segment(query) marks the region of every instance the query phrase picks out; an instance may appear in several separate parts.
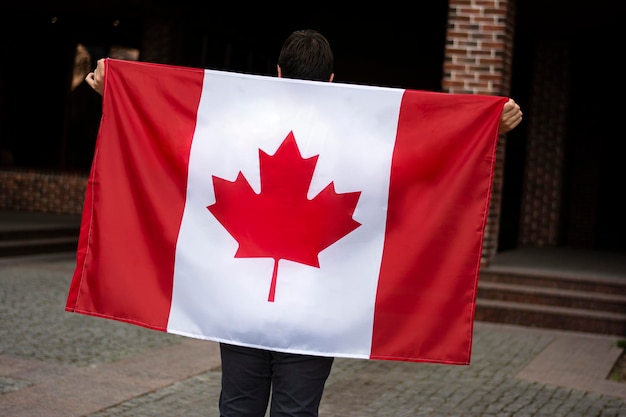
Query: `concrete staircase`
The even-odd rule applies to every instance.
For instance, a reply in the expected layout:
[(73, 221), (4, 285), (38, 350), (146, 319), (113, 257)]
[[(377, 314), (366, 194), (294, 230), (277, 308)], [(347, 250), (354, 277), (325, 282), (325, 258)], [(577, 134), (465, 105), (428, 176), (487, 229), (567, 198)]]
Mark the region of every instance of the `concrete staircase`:
[(70, 253), (76, 251), (80, 227), (80, 216), (73, 216), (38, 213), (28, 213), (5, 211), (0, 211), (0, 259), (38, 255), (47, 255), (65, 252)]
[(626, 336), (626, 273), (622, 278), (608, 277), (599, 274), (587, 273), (583, 275), (561, 271), (552, 273), (528, 271), (506, 271), (501, 269), (497, 271), (484, 270), (480, 273), (475, 320), (520, 325), (525, 326), (621, 336)]
[(75, 230), (65, 229), (63, 230), (60, 229), (56, 230), (48, 230), (23, 234), (17, 233), (6, 234), (0, 232), (0, 257), (6, 257), (27, 256), (34, 255), (76, 251), (77, 245), (77, 236)]
[[(509, 254), (497, 255), (496, 264), (482, 269), (479, 278), (475, 319), (480, 321), (611, 335), (626, 336), (626, 255), (617, 255), (609, 258), (597, 253), (548, 250), (544, 248), (534, 251), (516, 250)], [(32, 213), (6, 212), (0, 210), (0, 260), (37, 255), (72, 254), (76, 251), (80, 225), (80, 217)]]

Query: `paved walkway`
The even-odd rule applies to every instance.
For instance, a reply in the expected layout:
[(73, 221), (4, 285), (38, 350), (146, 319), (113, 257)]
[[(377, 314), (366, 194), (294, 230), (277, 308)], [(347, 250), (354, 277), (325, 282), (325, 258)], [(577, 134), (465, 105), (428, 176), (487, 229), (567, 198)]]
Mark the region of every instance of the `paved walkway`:
[[(161, 417), (216, 417), (220, 382), (219, 354), (215, 343), (166, 334), (115, 321), (64, 312), (65, 300), (74, 266), (73, 254), (0, 261), (0, 417)], [(616, 344), (618, 337), (554, 331), (478, 322), (476, 326), (471, 364), (464, 366), (342, 359), (336, 360), (320, 409), (321, 417), (403, 417), (407, 416), (506, 417), (626, 417), (626, 384), (605, 379), (621, 351)]]

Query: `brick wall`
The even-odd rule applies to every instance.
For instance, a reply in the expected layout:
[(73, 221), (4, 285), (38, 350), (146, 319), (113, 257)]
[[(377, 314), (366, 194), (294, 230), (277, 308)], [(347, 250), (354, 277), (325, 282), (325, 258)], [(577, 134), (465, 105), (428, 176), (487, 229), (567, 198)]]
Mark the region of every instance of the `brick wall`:
[[(0, 209), (61, 214), (81, 214), (88, 177), (87, 174), (73, 174), (14, 169), (9, 165), (7, 168), (0, 168)], [(153, 62), (170, 62), (175, 60), (176, 50), (172, 48), (175, 31), (167, 22), (157, 19), (147, 19), (145, 29), (143, 33), (141, 49), (141, 60)], [(0, 159), (0, 164), (8, 162)]]
[(32, 171), (8, 170), (0, 170), (0, 209), (6, 209), (22, 211), (61, 214), (81, 214), (87, 182), (87, 175), (58, 174)]
[(544, 42), (537, 46), (537, 51), (533, 59), (533, 80), (531, 92), (532, 105), (529, 109), (530, 113), (527, 118), (529, 131), (527, 136), (519, 244), (526, 246), (550, 247), (558, 245), (563, 181), (563, 170), (565, 154), (566, 117), (569, 89), (569, 47), (557, 42), (550, 43)]
[[(447, 29), (443, 80), (442, 85), (445, 91), (452, 93), (463, 93), (507, 96), (510, 90), (515, 12), (515, 0), (504, 1), (496, 0), (450, 0)], [(483, 246), (482, 265), (488, 264), (496, 253), (502, 194), (504, 163), (505, 139), (503, 134), (499, 140), (491, 201)]]
[(147, 18), (144, 23), (144, 28), (141, 39), (141, 60), (147, 62), (171, 64), (176, 63), (176, 52), (179, 48), (173, 47), (176, 36), (176, 30), (167, 21), (156, 18)]
[[(450, 0), (442, 88), (451, 93), (462, 93), (496, 95), (509, 95), (514, 27), (515, 0), (502, 1), (498, 0)], [(9, 171), (0, 171), (0, 208), (73, 214), (80, 214), (87, 180), (86, 176)], [(497, 240), (503, 177), (505, 138), (501, 136), (498, 148), (491, 202), (483, 249), (483, 264), (488, 264), (497, 251)], [(156, 20), (151, 25), (161, 42), (161, 48), (156, 48), (154, 36), (144, 39), (142, 51), (142, 59), (149, 55), (156, 61), (172, 52), (167, 48), (171, 28)]]

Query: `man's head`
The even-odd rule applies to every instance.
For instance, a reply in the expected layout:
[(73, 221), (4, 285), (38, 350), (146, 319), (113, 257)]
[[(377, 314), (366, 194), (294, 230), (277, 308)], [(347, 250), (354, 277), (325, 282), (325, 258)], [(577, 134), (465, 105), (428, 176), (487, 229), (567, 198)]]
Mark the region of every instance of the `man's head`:
[(279, 55), (277, 68), (279, 77), (292, 78), (319, 81), (332, 81), (333, 77), (334, 56), (328, 41), (325, 37), (315, 30), (300, 30), (294, 32), (284, 41)]

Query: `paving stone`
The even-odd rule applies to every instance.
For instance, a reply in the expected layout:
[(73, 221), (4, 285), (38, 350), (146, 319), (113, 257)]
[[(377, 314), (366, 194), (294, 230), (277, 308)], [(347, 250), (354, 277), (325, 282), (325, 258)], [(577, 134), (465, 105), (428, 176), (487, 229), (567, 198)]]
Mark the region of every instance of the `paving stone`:
[[(151, 416), (218, 417), (217, 403), (220, 386), (219, 352), (215, 343), (171, 335), (119, 322), (65, 312), (64, 306), (75, 262), (71, 258), (0, 263), (0, 415), (11, 417), (131, 417)], [(601, 368), (611, 365), (608, 356), (615, 353), (612, 345), (618, 338), (476, 322), (471, 364), (466, 366), (336, 358), (320, 408), (320, 417), (523, 417), (626, 417), (626, 384), (603, 380), (602, 375), (609, 375)]]

